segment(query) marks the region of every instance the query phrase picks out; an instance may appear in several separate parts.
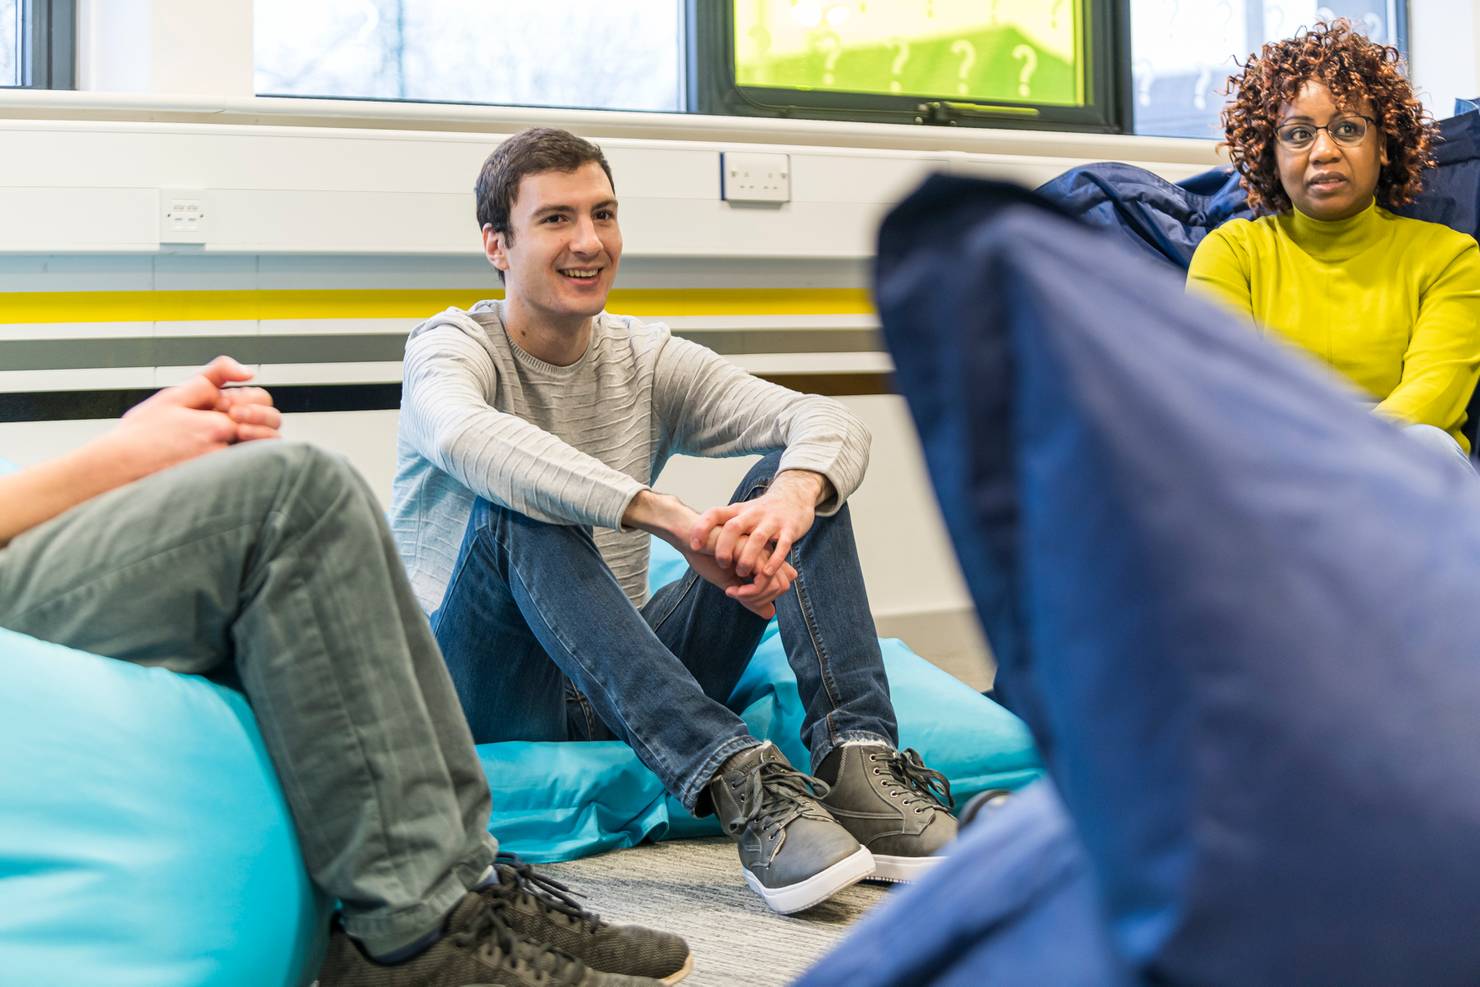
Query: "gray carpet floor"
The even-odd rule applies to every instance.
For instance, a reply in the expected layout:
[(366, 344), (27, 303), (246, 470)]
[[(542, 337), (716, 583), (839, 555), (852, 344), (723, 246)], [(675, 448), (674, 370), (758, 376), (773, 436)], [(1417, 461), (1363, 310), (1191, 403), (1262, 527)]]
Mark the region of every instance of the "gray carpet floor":
[(852, 922), (887, 896), (891, 886), (864, 882), (805, 912), (790, 917), (773, 913), (743, 881), (736, 849), (730, 840), (724, 837), (659, 843), (559, 864), (541, 865), (538, 869), (586, 896), (583, 905), (613, 922), (642, 924), (683, 935), (695, 956), (695, 970), (684, 982), (684, 987), (768, 987), (790, 983), (846, 934)]

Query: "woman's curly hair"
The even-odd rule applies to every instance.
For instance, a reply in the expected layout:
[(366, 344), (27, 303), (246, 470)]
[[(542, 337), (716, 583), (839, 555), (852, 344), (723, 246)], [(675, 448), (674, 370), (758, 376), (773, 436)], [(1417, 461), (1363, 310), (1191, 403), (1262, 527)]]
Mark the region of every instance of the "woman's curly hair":
[(1251, 54), (1238, 75), (1228, 77), (1228, 91), (1234, 95), (1221, 112), (1230, 159), (1239, 172), (1251, 207), (1280, 213), (1293, 207), (1280, 181), (1275, 156), (1275, 129), (1281, 104), (1293, 101), (1306, 81), (1318, 80), (1327, 86), (1338, 105), (1355, 106), (1365, 97), (1372, 101), (1380, 138), (1386, 142), (1388, 164), (1381, 169), (1375, 194), (1380, 205), (1390, 208), (1413, 202), (1422, 187), (1422, 170), (1434, 164), (1431, 149), (1438, 132), (1401, 70), (1401, 56), (1396, 48), (1378, 44), (1355, 32), (1345, 18), (1319, 24), (1289, 40), (1266, 43), (1258, 54)]

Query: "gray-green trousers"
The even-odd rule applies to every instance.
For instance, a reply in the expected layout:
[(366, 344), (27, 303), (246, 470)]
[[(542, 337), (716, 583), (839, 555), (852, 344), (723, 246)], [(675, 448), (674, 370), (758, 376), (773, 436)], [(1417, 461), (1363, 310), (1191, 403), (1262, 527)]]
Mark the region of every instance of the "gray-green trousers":
[(342, 902), (346, 929), (375, 953), (393, 950), (432, 930), (491, 863), (498, 847), (487, 833), (490, 795), (451, 681), (373, 495), (359, 476), (341, 459), (304, 445), (276, 441), (246, 444), (187, 463), (94, 499), (22, 535), (0, 552), (0, 626), (101, 655), (224, 679), (242, 687), (253, 708), (291, 807), (309, 872), (319, 886)]

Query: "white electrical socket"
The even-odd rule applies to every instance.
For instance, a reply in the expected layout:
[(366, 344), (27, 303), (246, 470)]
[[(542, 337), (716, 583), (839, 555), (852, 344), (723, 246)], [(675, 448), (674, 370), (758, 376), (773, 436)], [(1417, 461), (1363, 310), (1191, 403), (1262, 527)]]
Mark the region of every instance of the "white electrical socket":
[(791, 200), (789, 155), (781, 153), (741, 152), (721, 152), (721, 198), (726, 201), (737, 202), (785, 203)]
[(204, 190), (161, 190), (159, 194), (160, 208), (160, 243), (187, 244), (205, 244), (208, 218), (207, 195)]

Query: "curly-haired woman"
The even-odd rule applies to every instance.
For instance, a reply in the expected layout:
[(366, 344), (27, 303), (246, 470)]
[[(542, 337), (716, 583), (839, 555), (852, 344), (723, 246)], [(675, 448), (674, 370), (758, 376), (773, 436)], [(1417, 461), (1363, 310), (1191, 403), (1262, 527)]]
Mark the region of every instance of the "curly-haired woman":
[(1480, 370), (1480, 252), (1474, 238), (1441, 225), (1397, 216), (1388, 210), (1415, 200), (1436, 132), (1402, 73), (1397, 50), (1371, 42), (1340, 20), (1266, 46), (1229, 80), (1233, 96), (1223, 113), (1229, 151), (1252, 205), (1269, 215), (1229, 222), (1204, 238), (1192, 260), (1187, 282), (1331, 365), (1376, 402), (1375, 412), (1410, 426), (1414, 437), (1458, 452), (1469, 448), (1461, 429)]

